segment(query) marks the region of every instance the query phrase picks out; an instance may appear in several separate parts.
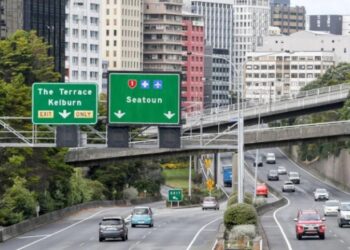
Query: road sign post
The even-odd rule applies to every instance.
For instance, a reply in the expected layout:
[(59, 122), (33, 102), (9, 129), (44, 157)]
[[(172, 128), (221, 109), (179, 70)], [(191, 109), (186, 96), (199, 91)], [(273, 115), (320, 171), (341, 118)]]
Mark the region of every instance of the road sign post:
[(168, 201), (171, 202), (171, 208), (173, 202), (177, 202), (177, 203), (179, 207), (179, 202), (183, 200), (183, 193), (182, 189), (172, 189), (168, 191)]
[(88, 124), (94, 124), (97, 122), (98, 104), (98, 88), (96, 83), (34, 83), (32, 87), (32, 122), (35, 124), (69, 125)]
[(109, 75), (108, 102), (109, 106), (108, 111), (108, 120), (109, 124), (113, 124), (166, 125), (180, 125), (180, 73), (141, 73), (111, 72)]

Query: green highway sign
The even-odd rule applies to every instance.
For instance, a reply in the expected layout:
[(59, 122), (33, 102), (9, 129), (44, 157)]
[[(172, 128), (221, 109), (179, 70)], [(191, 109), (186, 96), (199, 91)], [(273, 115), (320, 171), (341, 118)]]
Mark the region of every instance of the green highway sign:
[(109, 124), (142, 124), (165, 125), (176, 125), (180, 124), (180, 75), (176, 73), (116, 73), (111, 72), (109, 75), (109, 80), (108, 101), (109, 105), (108, 114), (108, 118)]
[(97, 122), (98, 104), (98, 87), (96, 83), (34, 83), (32, 87), (32, 122), (35, 124), (51, 124), (62, 125), (85, 124), (94, 124)]
[(168, 201), (172, 202), (181, 201), (183, 200), (183, 193), (181, 189), (172, 189), (168, 191)]

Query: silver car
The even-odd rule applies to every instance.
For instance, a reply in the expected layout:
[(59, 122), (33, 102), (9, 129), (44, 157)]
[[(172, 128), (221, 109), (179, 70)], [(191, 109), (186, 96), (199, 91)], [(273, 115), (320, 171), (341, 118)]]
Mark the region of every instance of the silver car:
[(330, 200), (326, 201), (323, 207), (324, 216), (333, 215), (337, 215), (338, 213), (338, 211), (340, 204), (339, 200)]
[(315, 201), (322, 200), (328, 200), (329, 198), (329, 194), (327, 190), (323, 188), (317, 188), (314, 192), (314, 199)]
[(283, 166), (279, 166), (277, 170), (278, 174), (281, 175), (286, 175), (287, 173), (287, 171), (285, 167)]
[(295, 186), (293, 182), (289, 181), (285, 181), (282, 187), (282, 192), (295, 192)]
[(219, 204), (216, 198), (214, 197), (206, 197), (203, 199), (202, 206), (202, 210), (213, 209), (215, 210), (219, 210)]

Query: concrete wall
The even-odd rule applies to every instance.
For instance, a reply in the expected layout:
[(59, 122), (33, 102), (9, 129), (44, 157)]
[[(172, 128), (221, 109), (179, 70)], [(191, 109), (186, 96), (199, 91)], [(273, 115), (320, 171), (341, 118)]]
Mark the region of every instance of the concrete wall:
[(160, 200), (160, 198), (145, 198), (141, 199), (137, 199), (128, 201), (94, 201), (76, 205), (42, 215), (38, 217), (26, 220), (17, 224), (7, 227), (0, 227), (0, 242), (2, 242), (17, 236), (33, 230), (43, 225), (48, 224), (61, 219), (74, 213), (81, 211), (81, 210), (103, 206), (103, 207), (108, 206), (113, 206), (122, 205), (133, 204), (133, 205), (152, 202), (155, 201)]
[(294, 146), (283, 149), (290, 157), (306, 170), (310, 172), (326, 182), (334, 185), (340, 188), (345, 190), (350, 191), (350, 166), (349, 168), (350, 160), (350, 151), (347, 149), (343, 149), (338, 156), (331, 155), (327, 158), (308, 163), (299, 161), (298, 158), (298, 146)]

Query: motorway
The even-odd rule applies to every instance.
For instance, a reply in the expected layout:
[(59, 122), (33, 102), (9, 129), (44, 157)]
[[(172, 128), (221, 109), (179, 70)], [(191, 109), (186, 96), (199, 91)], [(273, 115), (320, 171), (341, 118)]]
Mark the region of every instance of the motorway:
[[(286, 167), (288, 171), (296, 171), (300, 173), (301, 184), (296, 184), (296, 193), (285, 193), (284, 195), (288, 200), (288, 204), (280, 209), (266, 213), (261, 218), (262, 223), (267, 235), (271, 250), (305, 250), (313, 249), (322, 250), (350, 250), (350, 227), (344, 228), (339, 228), (337, 224), (336, 217), (326, 216), (326, 240), (321, 240), (315, 237), (304, 238), (300, 241), (296, 239), (295, 230), (295, 222), (293, 221), (297, 214), (298, 209), (308, 209), (317, 208), (323, 217), (323, 202), (314, 202), (313, 193), (316, 188), (326, 188), (330, 194), (330, 199), (337, 199), (341, 201), (350, 201), (350, 195), (324, 183), (311, 175), (285, 156), (283, 152), (278, 149), (265, 149), (260, 151), (265, 156), (267, 152), (274, 152), (276, 156), (276, 164), (266, 164), (265, 162), (263, 167), (259, 167), (259, 177), (263, 180), (267, 182), (267, 173), (269, 169), (274, 169), (281, 165)], [(288, 177), (282, 175), (279, 181), (269, 181), (268, 183), (278, 190), (281, 190), (282, 184)], [(252, 166), (255, 155), (255, 151), (251, 151), (246, 154), (246, 161), (251, 169), (255, 168)]]
[(216, 233), (223, 216), (223, 209), (216, 211), (202, 211), (200, 207), (184, 209), (171, 209), (164, 207), (164, 201), (150, 204), (154, 212), (155, 223), (153, 228), (143, 227), (129, 228), (129, 240), (124, 242), (122, 240), (98, 242), (98, 224), (102, 217), (107, 216), (120, 215), (126, 217), (131, 213), (132, 207), (117, 207), (90, 209), (71, 216), (64, 219), (42, 227), (0, 244), (0, 249), (9, 250), (16, 249), (20, 250), (24, 249), (33, 250), (92, 249), (110, 249), (145, 250), (150, 249), (155, 250), (167, 249), (171, 250), (186, 249), (201, 250), (212, 249), (216, 239)]

